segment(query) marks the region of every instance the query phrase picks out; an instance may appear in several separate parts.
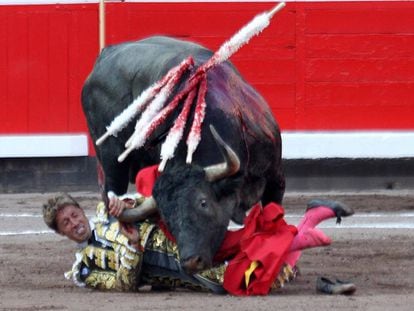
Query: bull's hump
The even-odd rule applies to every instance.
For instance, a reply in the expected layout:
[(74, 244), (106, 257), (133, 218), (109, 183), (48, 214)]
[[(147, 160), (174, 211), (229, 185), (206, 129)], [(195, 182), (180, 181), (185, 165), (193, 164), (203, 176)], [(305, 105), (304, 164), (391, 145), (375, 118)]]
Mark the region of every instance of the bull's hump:
[(154, 36), (138, 41), (124, 43), (109, 47), (104, 49), (95, 67), (98, 79), (102, 76), (109, 75), (117, 75), (127, 80), (131, 80), (137, 78), (150, 83), (154, 83), (165, 75), (167, 71), (178, 64), (187, 57), (191, 56), (195, 59), (196, 67), (204, 63), (214, 54), (209, 50), (200, 45), (190, 42), (163, 36)]
[(164, 62), (176, 58), (181, 58), (183, 59), (192, 54), (194, 58), (211, 56), (212, 52), (204, 47), (195, 43), (176, 39), (170, 37), (160, 36), (156, 36), (155, 37), (151, 37), (139, 41), (129, 42), (118, 45), (116, 50), (111, 52), (116, 57), (121, 58), (143, 59), (146, 63), (153, 61), (152, 63)]

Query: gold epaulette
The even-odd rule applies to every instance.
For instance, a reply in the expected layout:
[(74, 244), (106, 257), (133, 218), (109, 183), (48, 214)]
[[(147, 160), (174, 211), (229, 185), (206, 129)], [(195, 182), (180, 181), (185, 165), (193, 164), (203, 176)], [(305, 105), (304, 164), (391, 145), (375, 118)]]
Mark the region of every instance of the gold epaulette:
[(99, 202), (96, 208), (96, 215), (93, 220), (94, 223), (107, 223), (108, 221), (108, 212), (104, 203), (105, 202)]

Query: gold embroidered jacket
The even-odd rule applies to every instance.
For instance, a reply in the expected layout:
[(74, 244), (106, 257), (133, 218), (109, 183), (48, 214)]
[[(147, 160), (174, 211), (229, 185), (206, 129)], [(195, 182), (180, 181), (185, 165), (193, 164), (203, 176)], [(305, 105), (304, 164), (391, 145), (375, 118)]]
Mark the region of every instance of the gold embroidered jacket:
[[(130, 246), (127, 237), (120, 232), (119, 222), (114, 219), (109, 219), (104, 203), (101, 203), (97, 205), (96, 217), (90, 221), (92, 232), (92, 237), (89, 241), (79, 245), (80, 249), (76, 253), (76, 259), (71, 270), (65, 273), (65, 277), (73, 280), (75, 284), (82, 287), (85, 286), (100, 289), (135, 290), (139, 279), (142, 262), (143, 253)], [(141, 240), (141, 249), (144, 249), (147, 239), (155, 225), (148, 222), (142, 222), (137, 225)]]
[[(166, 288), (184, 287), (195, 290), (210, 291), (217, 293), (226, 293), (222, 286), (226, 267), (225, 263), (191, 276), (182, 271), (180, 267), (177, 245), (166, 238), (162, 230), (149, 221), (140, 222), (136, 224), (140, 237), (140, 248), (144, 251), (139, 251), (129, 245), (127, 237), (120, 232), (119, 223), (116, 219), (109, 219), (104, 204), (100, 203), (97, 207), (96, 217), (90, 223), (93, 235), (89, 241), (82, 244), (76, 254), (76, 259), (71, 270), (65, 273), (65, 278), (73, 280), (75, 284), (81, 287), (90, 287), (105, 290), (136, 291), (140, 285), (144, 284)], [(293, 278), (295, 274), (289, 266), (284, 266), (271, 288), (278, 288)], [(246, 282), (249, 282), (251, 272), (255, 269), (253, 264), (246, 272)]]

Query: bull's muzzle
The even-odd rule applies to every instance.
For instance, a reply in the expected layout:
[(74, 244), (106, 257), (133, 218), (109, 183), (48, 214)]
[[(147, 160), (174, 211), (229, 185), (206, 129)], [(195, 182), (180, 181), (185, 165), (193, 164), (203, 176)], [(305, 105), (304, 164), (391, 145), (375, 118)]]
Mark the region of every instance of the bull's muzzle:
[(211, 265), (199, 255), (198, 255), (190, 257), (182, 262), (182, 266), (188, 274), (194, 274), (210, 267)]

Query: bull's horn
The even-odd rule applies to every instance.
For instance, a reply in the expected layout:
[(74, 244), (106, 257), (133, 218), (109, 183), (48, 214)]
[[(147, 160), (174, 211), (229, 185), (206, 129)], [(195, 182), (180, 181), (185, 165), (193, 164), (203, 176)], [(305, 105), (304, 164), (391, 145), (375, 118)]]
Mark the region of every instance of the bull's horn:
[(124, 210), (118, 218), (120, 222), (134, 222), (143, 220), (154, 214), (158, 211), (154, 198), (152, 196), (147, 198), (140, 205), (135, 208), (127, 209)]
[(215, 129), (213, 125), (210, 125), (210, 130), (216, 142), (217, 143), (222, 154), (225, 159), (225, 161), (219, 164), (212, 165), (204, 168), (206, 175), (207, 180), (211, 182), (233, 175), (239, 171), (240, 167), (240, 162), (239, 158), (235, 152), (231, 148), (228, 144), (226, 144), (220, 136)]

